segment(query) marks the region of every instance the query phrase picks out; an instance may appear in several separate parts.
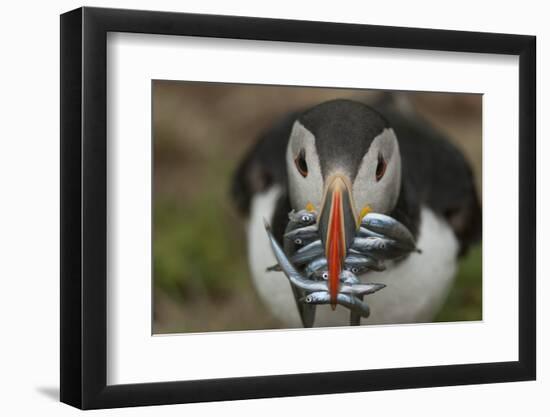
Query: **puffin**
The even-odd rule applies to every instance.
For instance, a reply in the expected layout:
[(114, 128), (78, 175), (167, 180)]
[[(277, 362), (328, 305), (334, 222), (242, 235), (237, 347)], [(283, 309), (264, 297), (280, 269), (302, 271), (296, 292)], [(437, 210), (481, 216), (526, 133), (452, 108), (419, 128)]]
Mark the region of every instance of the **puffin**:
[[(312, 327), (307, 308), (299, 299), (299, 295), (281, 271), (272, 270), (276, 262), (265, 228), (266, 221), (274, 237), (282, 246), (290, 213), (304, 210), (320, 213), (334, 212), (334, 196), (338, 195), (342, 219), (340, 232), (332, 234), (342, 247), (348, 246), (363, 216), (370, 212), (388, 215), (407, 227), (415, 238), (419, 251), (388, 263), (385, 270), (378, 271), (370, 270), (360, 277), (361, 281), (378, 283), (385, 286), (383, 290), (368, 297), (371, 315), (360, 324), (394, 324), (431, 322), (444, 303), (453, 284), (459, 258), (467, 252), (470, 246), (481, 239), (482, 211), (471, 168), (464, 156), (447, 137), (418, 114), (411, 105), (391, 93), (374, 103), (348, 99), (335, 99), (304, 109), (286, 114), (261, 134), (256, 142), (247, 152), (235, 171), (231, 191), (236, 207), (245, 219), (249, 268), (256, 291), (273, 316), (288, 328)], [(313, 325), (320, 327), (349, 325), (349, 311), (340, 306), (318, 305)], [(322, 239), (332, 225), (329, 216), (319, 215), (318, 226)], [(334, 245), (324, 238), (323, 245)]]

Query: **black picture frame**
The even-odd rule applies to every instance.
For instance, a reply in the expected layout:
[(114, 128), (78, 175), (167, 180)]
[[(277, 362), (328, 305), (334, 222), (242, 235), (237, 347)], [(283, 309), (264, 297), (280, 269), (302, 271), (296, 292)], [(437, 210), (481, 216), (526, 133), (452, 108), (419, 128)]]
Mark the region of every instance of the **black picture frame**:
[[(301, 21), (226, 16), (95, 8), (85, 7), (61, 15), (61, 366), (61, 401), (83, 409), (103, 408), (304, 395), (533, 380), (536, 376), (536, 147), (535, 143), (536, 103), (536, 40), (533, 36)], [(519, 56), (519, 307), (519, 361), (506, 362), (266, 376), (120, 385), (106, 384), (107, 350), (106, 336), (107, 322), (107, 281), (106, 256), (107, 232), (106, 41), (108, 32), (121, 32), (276, 41), (500, 54)]]

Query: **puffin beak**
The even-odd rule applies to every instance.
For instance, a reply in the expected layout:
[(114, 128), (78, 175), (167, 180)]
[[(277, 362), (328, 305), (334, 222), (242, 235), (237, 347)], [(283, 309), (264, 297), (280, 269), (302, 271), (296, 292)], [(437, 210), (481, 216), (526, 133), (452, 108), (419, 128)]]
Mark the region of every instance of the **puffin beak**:
[(336, 175), (329, 178), (324, 194), (323, 202), (319, 218), (319, 228), (321, 239), (325, 249), (325, 253), (328, 263), (328, 282), (331, 306), (334, 311), (340, 287), (340, 275), (347, 252), (355, 237), (357, 226), (356, 217), (354, 211), (354, 205), (352, 204), (351, 183), (347, 176), (340, 175)]

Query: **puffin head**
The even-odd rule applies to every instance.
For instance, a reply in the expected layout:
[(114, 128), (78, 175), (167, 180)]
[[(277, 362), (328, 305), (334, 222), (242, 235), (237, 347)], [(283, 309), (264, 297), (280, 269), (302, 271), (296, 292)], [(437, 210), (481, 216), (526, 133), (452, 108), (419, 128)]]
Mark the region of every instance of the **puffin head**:
[(318, 212), (318, 227), (328, 263), (331, 304), (335, 307), (339, 284), (339, 278), (345, 256), (354, 239), (362, 218), (369, 212), (388, 213), (395, 207), (401, 187), (401, 159), (397, 139), (393, 130), (382, 116), (367, 105), (349, 100), (334, 100), (317, 105), (300, 115), (294, 123), (289, 140), (286, 155), (290, 203), (292, 208), (297, 211), (305, 209)]

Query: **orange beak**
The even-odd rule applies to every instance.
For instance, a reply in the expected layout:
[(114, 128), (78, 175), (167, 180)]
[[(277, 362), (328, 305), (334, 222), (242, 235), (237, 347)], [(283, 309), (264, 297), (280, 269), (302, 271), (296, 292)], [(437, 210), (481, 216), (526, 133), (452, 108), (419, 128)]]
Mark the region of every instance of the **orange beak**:
[(352, 203), (349, 182), (349, 178), (339, 175), (333, 177), (329, 182), (325, 192), (324, 202), (319, 219), (319, 228), (322, 240), (325, 246), (325, 253), (328, 263), (328, 284), (332, 310), (336, 308), (337, 297), (340, 287), (340, 276), (348, 249), (351, 245), (355, 236), (357, 225)]

